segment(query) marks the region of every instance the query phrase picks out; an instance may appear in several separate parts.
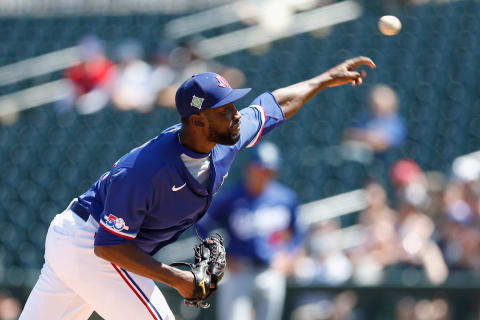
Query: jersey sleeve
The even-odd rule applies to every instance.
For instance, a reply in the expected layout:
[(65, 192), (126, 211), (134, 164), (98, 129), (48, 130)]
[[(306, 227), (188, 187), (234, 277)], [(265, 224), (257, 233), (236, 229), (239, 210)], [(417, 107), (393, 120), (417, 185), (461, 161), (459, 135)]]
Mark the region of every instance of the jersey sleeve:
[(271, 92), (265, 92), (256, 98), (249, 107), (245, 108), (240, 111), (242, 115), (241, 128), (240, 148), (250, 148), (257, 144), (260, 138), (282, 123), (285, 119), (284, 115), (280, 107)]
[(151, 184), (147, 181), (132, 168), (120, 168), (110, 173), (109, 182), (106, 187), (107, 189), (104, 209), (99, 220), (99, 227), (95, 239), (95, 245), (114, 245), (124, 243), (136, 237), (147, 212), (153, 191), (150, 188)]

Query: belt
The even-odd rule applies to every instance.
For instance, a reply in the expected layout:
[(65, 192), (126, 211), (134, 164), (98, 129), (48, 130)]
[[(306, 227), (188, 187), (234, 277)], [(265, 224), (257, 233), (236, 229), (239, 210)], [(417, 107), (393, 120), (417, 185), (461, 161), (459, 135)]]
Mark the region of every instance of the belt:
[(88, 219), (90, 215), (90, 214), (87, 209), (86, 209), (78, 203), (77, 199), (74, 199), (71, 203), (67, 209), (69, 209), (72, 211), (83, 220), (84, 220), (86, 223)]

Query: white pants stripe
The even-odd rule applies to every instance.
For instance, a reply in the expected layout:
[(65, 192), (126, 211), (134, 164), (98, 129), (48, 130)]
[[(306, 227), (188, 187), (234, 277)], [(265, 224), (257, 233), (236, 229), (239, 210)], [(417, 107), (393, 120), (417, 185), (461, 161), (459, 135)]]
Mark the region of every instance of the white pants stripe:
[(114, 264), (112, 264), (112, 265), (117, 272), (122, 278), (125, 282), (136, 295), (149, 311), (152, 316), (154, 320), (163, 320), (161, 316), (155, 307), (150, 301), (145, 294), (128, 273), (127, 271), (121, 268), (120, 268)]
[(97, 222), (91, 217), (85, 222), (69, 209), (55, 217), (50, 226), (47, 235), (45, 247), (45, 263), (42, 269), (40, 277), (32, 291), (21, 315), (19, 320), (87, 320), (94, 310), (106, 320), (139, 319), (172, 320), (174, 317), (162, 293), (152, 280), (124, 270), (96, 256), (93, 251), (94, 247), (94, 236), (99, 227)]

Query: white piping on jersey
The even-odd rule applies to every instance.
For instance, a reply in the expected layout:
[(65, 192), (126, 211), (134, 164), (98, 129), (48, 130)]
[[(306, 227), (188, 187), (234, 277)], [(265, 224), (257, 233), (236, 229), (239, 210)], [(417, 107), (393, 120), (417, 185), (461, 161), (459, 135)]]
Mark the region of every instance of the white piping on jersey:
[(247, 146), (246, 148), (249, 148), (255, 146), (258, 142), (260, 138), (264, 128), (266, 120), (266, 115), (263, 106), (259, 105), (253, 105), (251, 106), (259, 111), (261, 115), (261, 126), (259, 130), (254, 138)]

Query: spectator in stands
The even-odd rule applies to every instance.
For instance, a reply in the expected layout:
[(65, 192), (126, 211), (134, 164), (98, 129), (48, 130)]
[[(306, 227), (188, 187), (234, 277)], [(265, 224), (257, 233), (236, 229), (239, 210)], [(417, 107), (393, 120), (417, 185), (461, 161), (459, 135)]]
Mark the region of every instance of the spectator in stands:
[(450, 268), (455, 269), (480, 271), (480, 233), (478, 229), (479, 218), (479, 201), (480, 163), (475, 156), (466, 155), (455, 159), (452, 165), (452, 178), (450, 182), (446, 187), (443, 196), (442, 219), (439, 223), (442, 233), (440, 242), (446, 260)]
[(155, 84), (153, 80), (153, 71), (151, 66), (143, 60), (143, 49), (140, 43), (133, 39), (129, 39), (122, 43), (117, 50), (118, 61), (117, 70), (117, 76), (115, 80), (112, 97), (113, 102), (116, 107), (121, 110), (136, 110), (140, 112), (147, 112), (151, 111), (154, 105), (156, 96), (156, 91)]
[(61, 111), (70, 109), (71, 107), (75, 106), (80, 114), (89, 114), (98, 111), (107, 105), (110, 99), (111, 92), (116, 73), (116, 68), (114, 63), (105, 56), (103, 45), (97, 37), (92, 35), (88, 35), (81, 40), (78, 46), (81, 60), (82, 62), (65, 70), (65, 77), (69, 82), (71, 86), (71, 90), (67, 98), (56, 105)]
[(390, 168), (390, 178), (396, 194), (396, 198), (400, 205), (405, 204), (409, 204), (423, 208), (427, 206), (429, 200), (427, 180), (420, 166), (415, 161), (406, 158), (395, 161)]
[(0, 320), (17, 320), (20, 314), (21, 308), (20, 302), (16, 299), (12, 297), (5, 292), (1, 290), (0, 291)]
[(344, 252), (342, 244), (342, 239), (343, 235), (339, 225), (335, 219), (330, 220), (317, 223), (311, 226), (305, 241), (305, 245), (306, 255), (299, 257), (296, 264), (295, 275), (296, 281), (303, 283), (318, 283), (332, 285), (338, 285), (345, 282), (351, 278), (353, 270), (352, 263)]
[(369, 100), (370, 111), (363, 114), (353, 122), (351, 126), (345, 132), (343, 144), (344, 152), (341, 152), (345, 157), (367, 163), (372, 161), (373, 156), (382, 154), (392, 148), (400, 146), (405, 141), (405, 126), (404, 119), (397, 113), (398, 103), (398, 97), (394, 90), (390, 87), (385, 85), (378, 85), (372, 89)]
[(229, 244), (227, 248), (228, 268), (228, 276), (219, 288), (218, 299), (218, 319), (224, 320), (233, 319), (250, 319), (253, 313), (256, 320), (281, 319), (286, 288), (286, 275), (293, 271), (294, 258), (298, 253), (302, 233), (297, 225), (297, 198), (294, 192), (273, 179), (280, 168), (280, 152), (274, 144), (266, 142), (256, 147), (248, 164), (245, 169), (245, 180), (221, 195), (214, 201), (206, 216), (200, 221), (199, 226), (210, 226), (218, 223), (228, 231)]
[(398, 213), (393, 209), (389, 205), (385, 188), (379, 183), (375, 181), (367, 182), (365, 189), (365, 195), (367, 203), (367, 208), (360, 213), (359, 220), (360, 229), (364, 240), (359, 243), (360, 245), (350, 250), (350, 256), (355, 267), (354, 278), (357, 283), (372, 285), (377, 284), (382, 280), (385, 268), (398, 262), (400, 254), (396, 225), (398, 217)]
[(407, 159), (401, 159), (393, 164), (391, 168), (391, 178), (396, 189), (397, 201), (397, 210), (399, 214), (397, 225), (398, 241), (401, 246), (401, 254), (399, 262), (411, 265), (415, 265), (423, 267), (430, 282), (434, 284), (439, 284), (443, 283), (448, 275), (448, 269), (444, 258), (439, 247), (435, 241), (435, 233), (436, 229), (433, 220), (425, 213), (429, 200), (427, 180), (423, 172), (420, 168), (413, 160)]
[(452, 164), (452, 171), (454, 183), (461, 187), (464, 199), (468, 204), (472, 210), (477, 220), (480, 218), (480, 160), (474, 155), (467, 155), (456, 158)]
[(480, 270), (480, 235), (477, 229), (476, 220), (473, 209), (466, 200), (463, 186), (456, 183), (449, 184), (444, 194), (443, 205), (443, 221), (440, 221), (441, 235), (441, 239), (440, 243), (447, 263), (451, 269), (474, 270)]
[(175, 108), (174, 98), (177, 87), (173, 85), (176, 78), (177, 74), (172, 65), (172, 59), (173, 61), (172, 53), (175, 48), (174, 44), (166, 41), (159, 43), (156, 51), (151, 60), (151, 64), (153, 68), (152, 81), (155, 87), (156, 95), (157, 95), (156, 100), (157, 105), (164, 107)]

